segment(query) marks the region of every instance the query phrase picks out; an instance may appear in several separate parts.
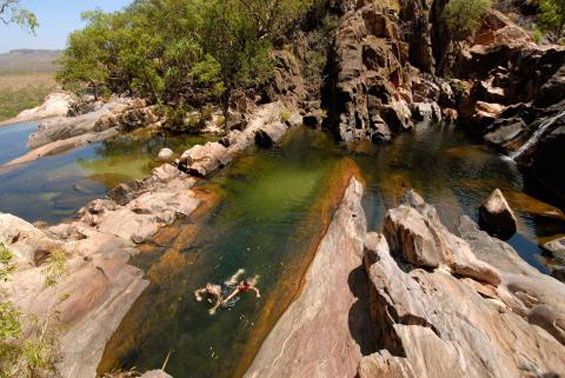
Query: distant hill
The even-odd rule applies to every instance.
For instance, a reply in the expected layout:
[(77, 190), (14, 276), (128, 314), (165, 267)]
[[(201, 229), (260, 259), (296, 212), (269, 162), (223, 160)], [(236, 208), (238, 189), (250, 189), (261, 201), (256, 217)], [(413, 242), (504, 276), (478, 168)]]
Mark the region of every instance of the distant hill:
[(0, 74), (24, 73), (35, 72), (52, 72), (56, 70), (55, 61), (61, 56), (62, 52), (61, 50), (42, 50), (21, 49), (17, 50), (11, 50), (10, 52), (0, 54)]

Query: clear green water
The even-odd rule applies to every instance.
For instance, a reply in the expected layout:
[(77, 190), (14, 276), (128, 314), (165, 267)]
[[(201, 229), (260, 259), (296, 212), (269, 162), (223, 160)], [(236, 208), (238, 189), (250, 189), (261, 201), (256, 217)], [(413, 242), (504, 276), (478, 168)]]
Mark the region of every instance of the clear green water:
[[(153, 168), (161, 164), (155, 158), (162, 147), (168, 147), (177, 153), (181, 153), (192, 145), (205, 142), (207, 138), (192, 136), (147, 135), (139, 134), (125, 135), (106, 142), (98, 143), (63, 154), (43, 158), (37, 161), (8, 170), (0, 170), (0, 212), (10, 213), (32, 222), (41, 221), (56, 223), (73, 216), (78, 209), (94, 199), (104, 197), (107, 191), (120, 183), (134, 180), (147, 176)], [(0, 165), (5, 163), (27, 152), (27, 136), (38, 128), (36, 123), (8, 126), (0, 129)]]
[[(441, 215), (450, 227), (454, 229), (460, 214), (467, 214), (476, 219), (478, 207), (497, 186), (508, 194), (517, 193), (515, 204), (520, 223), (520, 232), (510, 242), (533, 265), (545, 272), (547, 262), (541, 255), (536, 240), (564, 228), (564, 221), (533, 214), (531, 206), (521, 203), (523, 192), (552, 203), (551, 197), (517, 170), (514, 164), (478, 145), (456, 129), (440, 127), (400, 136), (393, 143), (383, 146), (364, 144), (348, 147), (335, 143), (329, 134), (303, 129), (292, 132), (283, 145), (272, 150), (250, 151), (200, 189), (219, 196), (219, 203), (207, 217), (180, 225), (181, 236), (144, 248), (134, 263), (147, 271), (152, 283), (131, 310), (107, 347), (99, 372), (120, 368), (127, 369), (137, 366), (141, 371), (160, 367), (168, 353), (172, 352), (166, 371), (175, 377), (231, 377), (240, 375), (268, 330), (280, 314), (300, 279), (300, 265), (308, 261), (304, 256), (323, 229), (322, 212), (315, 204), (336, 186), (346, 160), (356, 161), (367, 184), (364, 205), (371, 229), (378, 228), (388, 208), (395, 206), (406, 188), (414, 188), (439, 209)], [(241, 267), (252, 275), (259, 274), (263, 298), (258, 301), (246, 296), (232, 308), (211, 316), (207, 313), (208, 305), (193, 301), (192, 291), (208, 282), (220, 283)]]

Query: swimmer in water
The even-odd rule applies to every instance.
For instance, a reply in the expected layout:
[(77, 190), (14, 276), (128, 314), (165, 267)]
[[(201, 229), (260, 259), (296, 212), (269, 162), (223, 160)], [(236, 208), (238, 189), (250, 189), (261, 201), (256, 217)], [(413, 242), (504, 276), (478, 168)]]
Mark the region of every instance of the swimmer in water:
[[(208, 283), (204, 288), (199, 289), (194, 292), (195, 297), (198, 302), (202, 302), (205, 296), (215, 298), (216, 302), (214, 308), (214, 314), (217, 308), (222, 304), (223, 291), (222, 286)], [(211, 299), (208, 300), (212, 303)]]
[(227, 298), (222, 301), (222, 305), (226, 305), (227, 304), (233, 299), (239, 295), (245, 293), (252, 291), (256, 294), (256, 298), (261, 298), (260, 290), (256, 287), (255, 288), (256, 278), (251, 281), (241, 281), (237, 287)]
[(259, 291), (255, 287), (248, 289), (242, 288), (238, 291), (239, 287), (243, 284), (240, 283), (234, 292), (224, 300), (224, 296), (227, 295), (228, 291), (236, 285), (237, 285), (240, 278), (245, 273), (245, 269), (239, 269), (230, 279), (224, 282), (222, 286), (209, 283), (203, 288), (196, 290), (194, 293), (196, 300), (200, 303), (207, 295), (210, 303), (214, 303), (214, 301), (210, 298), (215, 298), (215, 302), (214, 306), (209, 311), (210, 315), (214, 315), (219, 307), (224, 306), (240, 292), (246, 292), (250, 290), (255, 290), (259, 298), (260, 296)]

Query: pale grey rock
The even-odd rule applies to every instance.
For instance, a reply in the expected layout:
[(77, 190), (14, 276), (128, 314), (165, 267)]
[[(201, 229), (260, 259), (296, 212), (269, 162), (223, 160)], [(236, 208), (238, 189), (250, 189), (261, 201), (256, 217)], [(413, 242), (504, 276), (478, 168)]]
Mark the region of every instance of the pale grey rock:
[(265, 147), (271, 147), (280, 140), (287, 130), (287, 126), (282, 123), (273, 123), (265, 126), (256, 131), (255, 136), (255, 141), (258, 146)]
[(70, 103), (73, 101), (72, 96), (64, 92), (54, 92), (47, 96), (43, 104), (35, 108), (25, 110), (20, 113), (14, 118), (0, 122), (0, 127), (6, 125), (22, 122), (27, 122), (49, 118), (56, 117), (61, 117), (66, 115), (70, 107)]
[(7, 168), (22, 164), (28, 163), (44, 157), (58, 154), (69, 151), (76, 148), (103, 141), (114, 137), (119, 134), (119, 130), (115, 128), (98, 133), (88, 133), (50, 142), (34, 149), (22, 156), (4, 164), (3, 167)]
[(293, 127), (301, 126), (303, 123), (303, 116), (302, 116), (298, 113), (294, 113), (286, 122), (287, 126), (292, 128)]
[(59, 242), (51, 239), (42, 231), (31, 224), (10, 214), (0, 213), (0, 241), (5, 242), (12, 252), (14, 261), (20, 265), (35, 266), (36, 262), (42, 258), (48, 255), (51, 250), (60, 246)]
[(560, 258), (565, 259), (565, 237), (561, 237), (561, 238), (556, 239), (544, 244), (543, 248), (551, 253), (555, 256)]
[[(384, 349), (363, 359), (360, 364), (359, 374), (361, 378), (398, 377), (519, 377), (526, 373), (524, 366), (528, 366), (530, 374), (541, 376), (545, 374), (563, 374), (565, 346), (550, 334), (512, 311), (490, 287), (479, 282), (460, 278), (443, 269), (437, 269), (432, 271), (404, 266), (394, 259), (383, 235), (374, 233), (367, 236), (365, 262), (371, 288), (373, 322), (378, 344)], [(548, 316), (539, 311), (534, 314), (544, 318)], [(488, 293), (495, 298), (484, 298)]]
[(172, 378), (172, 376), (168, 375), (168, 374), (161, 370), (154, 370), (145, 373), (139, 378)]

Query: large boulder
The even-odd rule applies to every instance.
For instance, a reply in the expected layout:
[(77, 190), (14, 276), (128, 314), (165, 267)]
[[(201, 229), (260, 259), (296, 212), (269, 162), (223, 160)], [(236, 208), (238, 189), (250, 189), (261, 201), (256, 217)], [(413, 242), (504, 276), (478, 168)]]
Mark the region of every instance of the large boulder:
[(456, 255), (458, 249), (466, 249), (469, 258), (498, 274), (498, 285), (472, 277), (463, 276), (456, 270), (408, 264), (397, 256), (411, 255), (409, 244), (407, 252), (386, 242), (403, 239), (406, 230), (401, 228), (393, 229), (385, 226), (384, 234), (368, 233), (365, 244), (365, 268), (369, 279), (371, 315), (375, 340), (381, 350), (362, 358), (358, 372), (360, 378), (399, 377), (405, 378), (426, 377), (466, 377), (559, 376), (564, 372), (565, 351), (563, 326), (565, 322), (564, 285), (529, 266), (509, 245), (480, 231), (469, 218), (462, 218), (459, 237), (452, 234), (442, 225), (435, 210), (414, 193), (409, 193), (404, 204), (413, 209), (429, 227), (435, 227), (438, 240), (451, 240), (447, 245), (460, 247), (451, 249)]
[(516, 233), (517, 227), (517, 219), (502, 193), (499, 189), (495, 189), (484, 204), (480, 206), (479, 210), (481, 227), (488, 231), (489, 233), (502, 239), (507, 239)]
[(255, 137), (255, 141), (258, 146), (265, 147), (271, 147), (280, 140), (287, 130), (287, 126), (282, 123), (271, 123), (263, 127), (256, 131)]
[(216, 142), (210, 142), (205, 145), (197, 145), (186, 151), (181, 157), (179, 163), (182, 166), (186, 167), (189, 172), (198, 176), (204, 177), (215, 171), (217, 169), (230, 163), (232, 159), (228, 149), (220, 143)]

